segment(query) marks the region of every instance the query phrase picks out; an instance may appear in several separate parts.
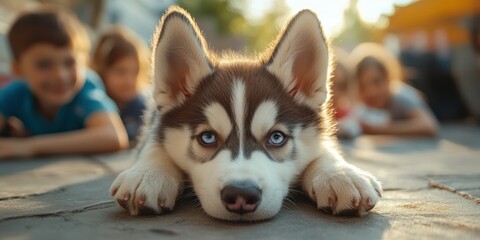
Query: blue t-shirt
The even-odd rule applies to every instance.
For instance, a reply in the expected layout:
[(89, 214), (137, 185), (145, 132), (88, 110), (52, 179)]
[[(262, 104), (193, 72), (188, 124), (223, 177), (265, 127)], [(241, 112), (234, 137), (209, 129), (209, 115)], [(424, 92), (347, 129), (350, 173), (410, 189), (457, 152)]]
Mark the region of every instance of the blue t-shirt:
[(39, 113), (35, 106), (35, 99), (27, 84), (21, 81), (14, 81), (0, 90), (0, 114), (3, 118), (16, 117), (23, 123), (26, 129), (32, 136), (35, 135), (58, 133), (77, 130), (85, 128), (86, 122), (91, 115), (97, 112), (117, 112), (116, 106), (110, 98), (106, 94), (100, 79), (94, 72), (87, 72), (86, 79), (83, 87), (74, 97), (71, 101), (60, 108), (53, 120), (48, 120)]
[(126, 105), (125, 109), (120, 111), (120, 116), (128, 134), (129, 140), (134, 140), (139, 131), (139, 130), (143, 123), (142, 117), (145, 109), (146, 102), (146, 98), (143, 94), (138, 94), (135, 98)]

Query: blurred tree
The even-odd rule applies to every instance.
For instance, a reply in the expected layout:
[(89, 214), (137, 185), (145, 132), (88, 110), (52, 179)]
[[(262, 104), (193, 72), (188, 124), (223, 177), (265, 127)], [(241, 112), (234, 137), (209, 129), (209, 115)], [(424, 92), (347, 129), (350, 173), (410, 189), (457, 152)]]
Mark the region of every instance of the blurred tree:
[(332, 42), (336, 45), (341, 46), (347, 49), (351, 50), (352, 48), (360, 43), (365, 42), (373, 41), (374, 34), (377, 29), (372, 25), (367, 24), (361, 19), (360, 14), (357, 7), (358, 0), (351, 0), (349, 6), (344, 13), (344, 18), (342, 30), (338, 35), (332, 37)]
[(250, 50), (257, 52), (261, 52), (274, 40), (280, 29), (280, 26), (284, 26), (287, 16), (288, 18), (290, 9), (289, 9), (284, 0), (273, 0), (271, 7), (258, 22), (258, 23), (252, 26), (252, 31), (246, 32), (249, 39)]
[(247, 44), (246, 48), (247, 52), (256, 52), (261, 51), (267, 46), (269, 42), (273, 40), (278, 31), (277, 22), (289, 12), (283, 0), (273, 0), (270, 9), (266, 12), (262, 18), (254, 22), (250, 22), (245, 16), (245, 12), (247, 8), (248, 0), (229, 1), (227, 0), (204, 0), (200, 1), (184, 0), (179, 0), (178, 5), (188, 10), (195, 18), (199, 19), (205, 17), (209, 17), (215, 19), (218, 33), (225, 35), (231, 35), (242, 36), (247, 40)]
[[(206, 16), (215, 18), (217, 25), (217, 29), (220, 33), (225, 34), (235, 34), (240, 33), (243, 27), (244, 29), (247, 22), (243, 15), (241, 10), (233, 6), (231, 1), (225, 0), (204, 0), (200, 1), (186, 0), (179, 0), (178, 5), (186, 9), (196, 18), (204, 17)], [(240, 6), (244, 4), (245, 0), (241, 0)]]

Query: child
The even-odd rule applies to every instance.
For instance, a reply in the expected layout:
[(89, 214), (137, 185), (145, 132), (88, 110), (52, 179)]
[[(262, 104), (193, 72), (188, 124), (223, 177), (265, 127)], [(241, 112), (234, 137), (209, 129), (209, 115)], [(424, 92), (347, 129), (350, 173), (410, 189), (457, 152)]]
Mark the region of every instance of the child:
[(354, 106), (351, 99), (350, 76), (349, 72), (346, 66), (341, 59), (345, 59), (342, 55), (347, 55), (338, 49), (336, 51), (336, 61), (334, 70), (332, 78), (332, 90), (333, 94), (332, 99), (333, 108), (335, 109), (334, 117), (337, 123), (337, 136), (340, 138), (352, 138), (360, 135), (361, 131), (360, 126), (356, 117), (354, 113)]
[(401, 78), (401, 74), (400, 65), (394, 56), (381, 46), (373, 43), (367, 43), (359, 46), (353, 50), (350, 59), (356, 62), (354, 66), (354, 76), (356, 80), (359, 100), (365, 105), (364, 111), (361, 113), (360, 122), (363, 132), (369, 134), (422, 135), (429, 136), (435, 136), (437, 133), (437, 123), (430, 111), (414, 89), (400, 82)]
[(114, 100), (120, 111), (120, 116), (126, 128), (130, 141), (134, 140), (140, 127), (143, 123), (141, 117), (145, 108), (145, 99), (144, 95), (140, 93), (142, 89), (146, 84), (148, 77), (149, 59), (147, 47), (132, 33), (126, 29), (115, 27), (103, 35), (100, 39), (94, 52), (92, 63), (92, 68), (97, 71), (103, 80), (106, 87), (107, 94)]
[(117, 114), (115, 106), (102, 90), (96, 87), (94, 75), (86, 73), (85, 69), (89, 47), (88, 39), (85, 31), (77, 20), (72, 16), (59, 10), (51, 8), (45, 8), (21, 15), (13, 24), (8, 33), (8, 38), (13, 58), (12, 67), (13, 72), (23, 80), (14, 82), (0, 90), (0, 132), (6, 128), (11, 119), (17, 119), (13, 122), (20, 122), (24, 132), (31, 136), (24, 138), (0, 138), (0, 158), (29, 157), (37, 155), (70, 154), (86, 154), (116, 151), (127, 147), (128, 143), (124, 129)]

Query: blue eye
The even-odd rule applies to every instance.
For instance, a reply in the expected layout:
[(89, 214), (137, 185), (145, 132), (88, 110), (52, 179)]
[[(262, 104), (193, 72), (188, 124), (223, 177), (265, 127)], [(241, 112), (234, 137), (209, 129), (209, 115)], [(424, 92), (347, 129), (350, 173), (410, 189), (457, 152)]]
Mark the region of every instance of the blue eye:
[(286, 142), (287, 138), (287, 136), (283, 133), (279, 131), (273, 131), (270, 135), (268, 139), (268, 144), (279, 147), (280, 146), (281, 146)]
[(216, 134), (214, 132), (210, 131), (204, 131), (206, 132), (202, 132), (199, 136), (199, 139), (198, 139), (201, 144), (205, 146), (211, 146), (216, 144), (217, 142)]

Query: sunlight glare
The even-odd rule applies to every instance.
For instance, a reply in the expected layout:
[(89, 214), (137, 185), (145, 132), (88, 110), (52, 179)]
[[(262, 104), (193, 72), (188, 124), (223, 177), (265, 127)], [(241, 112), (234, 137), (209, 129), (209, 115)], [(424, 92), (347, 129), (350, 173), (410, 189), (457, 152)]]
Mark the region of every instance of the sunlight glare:
[(343, 21), (343, 15), (344, 11), (349, 4), (350, 0), (323, 1), (307, 0), (286, 0), (286, 4), (290, 9), (292, 15), (299, 11), (303, 9), (309, 9), (315, 12), (318, 16), (320, 20), (327, 35), (337, 34), (341, 30)]
[[(284, 0), (290, 12), (290, 16), (304, 9), (309, 9), (317, 13), (318, 16), (321, 21), (326, 33), (331, 36), (340, 33), (342, 30), (344, 19), (344, 12), (350, 4), (355, 1), (349, 0), (337, 0), (333, 1), (321, 0)], [(377, 24), (382, 14), (391, 15), (394, 10), (394, 5), (405, 5), (413, 2), (416, 0), (358, 0), (357, 7), (362, 20), (370, 24)], [(245, 12), (247, 18), (254, 22), (262, 17), (267, 10), (271, 8), (274, 1), (270, 0), (256, 1), (252, 0), (248, 0), (247, 9)]]

